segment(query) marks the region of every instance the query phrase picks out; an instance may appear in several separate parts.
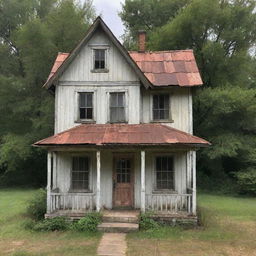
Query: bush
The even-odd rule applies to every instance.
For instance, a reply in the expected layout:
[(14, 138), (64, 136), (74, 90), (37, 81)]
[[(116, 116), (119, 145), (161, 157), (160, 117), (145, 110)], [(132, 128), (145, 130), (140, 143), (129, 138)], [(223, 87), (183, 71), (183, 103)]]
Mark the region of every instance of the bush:
[(241, 193), (254, 194), (255, 196), (256, 192), (256, 169), (252, 168), (249, 168), (244, 171), (240, 171), (236, 173), (235, 172), (235, 177), (237, 178), (239, 186), (240, 186), (240, 191)]
[(42, 221), (40, 221), (34, 224), (35, 225), (31, 228), (35, 231), (58, 231), (65, 230), (69, 229), (70, 225), (70, 224), (65, 217), (57, 217), (50, 219), (46, 219)]
[(78, 231), (88, 231), (95, 232), (97, 229), (98, 224), (101, 223), (101, 219), (102, 217), (100, 213), (89, 213), (84, 217), (79, 220), (79, 221), (73, 224), (73, 229), (77, 230)]
[(161, 226), (156, 222), (156, 221), (151, 218), (152, 216), (152, 214), (150, 213), (143, 213), (145, 214), (141, 214), (140, 218), (140, 222), (139, 223), (140, 229), (144, 230), (157, 229)]
[(197, 208), (198, 224), (200, 226), (207, 228), (211, 227), (216, 226), (217, 220), (216, 212), (205, 207), (198, 206)]
[(44, 215), (46, 212), (46, 191), (42, 189), (41, 189), (37, 191), (34, 196), (28, 203), (27, 212), (28, 216), (29, 216), (35, 220), (40, 220), (44, 219)]

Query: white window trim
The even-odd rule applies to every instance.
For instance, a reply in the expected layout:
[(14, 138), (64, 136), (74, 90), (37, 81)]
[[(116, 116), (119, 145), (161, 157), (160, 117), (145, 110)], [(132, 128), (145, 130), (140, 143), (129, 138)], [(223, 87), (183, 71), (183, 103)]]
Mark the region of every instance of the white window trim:
[[(172, 93), (168, 92), (154, 92), (150, 94), (150, 122), (157, 123), (172, 123), (175, 121), (172, 118), (172, 111), (171, 113), (172, 108), (171, 107)], [(153, 96), (155, 95), (159, 95), (162, 94), (164, 95), (169, 94), (169, 118), (167, 119), (162, 119), (154, 120), (153, 117)]]
[[(109, 55), (110, 47), (107, 45), (92, 45), (90, 46), (91, 50), (91, 72), (94, 73), (108, 73), (109, 71)], [(95, 50), (96, 50), (99, 49), (105, 50), (105, 68), (103, 69), (95, 69), (94, 65), (95, 61), (94, 49)]]
[[(110, 123), (110, 93), (117, 93), (121, 92), (125, 93), (125, 122), (119, 122), (122, 123), (128, 123), (129, 119), (129, 93), (128, 95), (129, 91), (126, 89), (115, 89), (111, 90), (107, 90), (106, 92), (107, 100), (107, 110), (106, 108), (107, 114), (106, 112), (107, 118), (107, 122)], [(117, 123), (119, 123), (118, 121)]]
[[(91, 89), (78, 89), (80, 90), (75, 90), (75, 111), (74, 116), (75, 118), (74, 123), (95, 123), (96, 121), (96, 115), (97, 111), (96, 106), (97, 106), (96, 101), (97, 100), (96, 96), (97, 90)], [(80, 108), (79, 101), (79, 94), (81, 93), (93, 93), (93, 118), (91, 119), (80, 119), (80, 115), (79, 106)]]
[[(70, 186), (69, 193), (93, 193), (93, 176), (92, 171), (94, 166), (93, 161), (93, 157), (91, 153), (72, 153), (71, 155), (70, 162), (71, 160), (70, 167)], [(72, 175), (73, 161), (73, 157), (88, 157), (89, 159), (89, 189), (87, 190), (74, 190), (72, 187)]]
[[(156, 153), (152, 154), (152, 179), (153, 183), (152, 192), (154, 194), (160, 193), (161, 194), (167, 193), (165, 194), (176, 194), (178, 193), (176, 187), (177, 189), (176, 178), (176, 170), (175, 166), (176, 158), (175, 154), (171, 153)], [(173, 158), (173, 181), (174, 189), (157, 189), (156, 180), (156, 157), (162, 157), (165, 156), (169, 156)]]

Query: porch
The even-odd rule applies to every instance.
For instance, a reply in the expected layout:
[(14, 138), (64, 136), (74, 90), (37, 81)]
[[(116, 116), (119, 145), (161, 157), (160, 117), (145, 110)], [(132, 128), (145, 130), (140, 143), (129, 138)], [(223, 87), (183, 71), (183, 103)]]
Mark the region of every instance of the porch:
[[(56, 148), (48, 152), (48, 174), (47, 197), (47, 217), (64, 215), (73, 218), (79, 218), (88, 212), (93, 211), (100, 211), (106, 209), (114, 209), (123, 207), (115, 207), (113, 202), (115, 181), (113, 177), (114, 167), (113, 159), (117, 156), (129, 155), (134, 159), (133, 166), (133, 179), (134, 183), (132, 189), (132, 205), (127, 209), (136, 209), (142, 212), (149, 211), (162, 215), (177, 216), (196, 216), (196, 183), (195, 160), (195, 151), (182, 149), (147, 148), (146, 150), (140, 150), (132, 148), (120, 149), (113, 148), (97, 150), (90, 148), (64, 148)], [(91, 184), (90, 191), (82, 192), (70, 191), (70, 172), (71, 166), (70, 162), (73, 155), (90, 155), (92, 160), (91, 167)], [(170, 155), (174, 157), (174, 189), (169, 191), (156, 189), (155, 184), (154, 162), (153, 160), (156, 155)]]

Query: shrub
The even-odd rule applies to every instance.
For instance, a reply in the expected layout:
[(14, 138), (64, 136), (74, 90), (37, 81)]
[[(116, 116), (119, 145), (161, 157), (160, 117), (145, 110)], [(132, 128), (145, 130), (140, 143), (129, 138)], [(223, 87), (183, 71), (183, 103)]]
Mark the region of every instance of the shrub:
[(240, 192), (243, 193), (252, 194), (256, 194), (256, 169), (252, 168), (249, 168), (243, 171), (240, 171), (236, 173), (235, 172), (235, 177), (237, 178), (239, 186), (240, 186)]
[(73, 229), (77, 230), (78, 231), (88, 231), (95, 232), (97, 229), (98, 224), (102, 221), (101, 220), (102, 217), (100, 213), (89, 213), (84, 217), (82, 218), (77, 222), (73, 224)]
[(46, 191), (42, 189), (41, 189), (37, 191), (32, 199), (28, 202), (27, 213), (30, 217), (36, 220), (42, 220), (44, 217), (45, 212), (46, 214)]
[(205, 207), (198, 206), (197, 208), (198, 224), (200, 226), (205, 227), (203, 228), (208, 228), (212, 226), (216, 226), (217, 220), (216, 212)]
[(154, 220), (150, 217), (152, 217), (152, 213), (143, 213), (145, 214), (141, 214), (140, 218), (140, 222), (139, 223), (140, 229), (144, 230), (157, 229), (158, 229), (160, 225)]
[(56, 231), (67, 230), (70, 226), (70, 224), (65, 217), (57, 217), (50, 219), (46, 219), (38, 222), (36, 223), (35, 224), (32, 229), (35, 231)]

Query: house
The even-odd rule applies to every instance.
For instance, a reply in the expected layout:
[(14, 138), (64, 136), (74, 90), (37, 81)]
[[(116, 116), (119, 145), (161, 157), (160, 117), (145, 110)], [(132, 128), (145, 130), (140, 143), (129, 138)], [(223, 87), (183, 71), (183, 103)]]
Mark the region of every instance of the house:
[(209, 142), (193, 135), (192, 94), (195, 87), (203, 85), (192, 50), (165, 51), (149, 52), (145, 51), (145, 33), (141, 31), (139, 35), (139, 51), (128, 52), (119, 42), (101, 18), (99, 16), (90, 28), (87, 34), (71, 53), (59, 53), (44, 88), (55, 94), (55, 134), (35, 143), (34, 146), (45, 147), (48, 151), (47, 217), (59, 214), (83, 214), (88, 211), (100, 211), (104, 209), (137, 209), (143, 212), (150, 210), (164, 215), (196, 216), (196, 150), (200, 147), (209, 146)]

